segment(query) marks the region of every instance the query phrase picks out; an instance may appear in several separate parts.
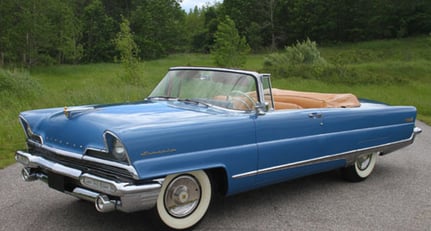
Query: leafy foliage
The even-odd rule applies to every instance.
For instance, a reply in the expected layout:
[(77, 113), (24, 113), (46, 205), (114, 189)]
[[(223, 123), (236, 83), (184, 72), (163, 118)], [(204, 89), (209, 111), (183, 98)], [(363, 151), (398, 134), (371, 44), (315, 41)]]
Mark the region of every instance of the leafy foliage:
[(290, 46), (286, 47), (283, 53), (278, 53), (272, 54), (266, 57), (264, 63), (264, 70), (272, 73), (278, 76), (283, 77), (291, 77), (293, 76), (307, 78), (312, 78), (320, 73), (326, 64), (326, 62), (324, 58), (320, 56), (320, 52), (317, 48), (317, 44), (309, 39), (305, 41), (301, 42), (298, 41), (294, 46)]
[(120, 25), (120, 32), (117, 33), (117, 36), (114, 41), (117, 49), (120, 54), (120, 60), (124, 68), (125, 73), (122, 79), (127, 82), (135, 85), (139, 84), (140, 80), (139, 69), (138, 70), (139, 64), (139, 59), (138, 57), (139, 49), (134, 40), (130, 28), (130, 24), (127, 19), (123, 18), (123, 22)]
[(115, 55), (115, 51), (114, 44), (112, 41), (115, 35), (115, 22), (112, 17), (106, 14), (103, 4), (100, 0), (94, 0), (84, 8), (84, 12), (82, 17), (82, 21), (85, 22), (83, 28), (83, 35), (82, 42), (84, 49), (84, 56), (83, 58), (85, 62), (91, 62), (112, 61)]
[(222, 67), (241, 67), (245, 64), (246, 60), (246, 55), (249, 53), (250, 49), (244, 37), (240, 37), (233, 21), (228, 17), (226, 17), (225, 20), (220, 23), (217, 28), (217, 32), (215, 34), (215, 43), (211, 51), (213, 57), (216, 65)]
[(136, 42), (139, 47), (141, 52), (139, 55), (142, 59), (155, 59), (163, 57), (170, 53), (173, 53), (183, 49), (186, 34), (183, 30), (182, 25), (184, 21), (185, 14), (181, 9), (179, 3), (175, 0), (147, 0), (145, 1), (136, 1), (135, 9), (131, 13), (130, 21), (132, 29), (136, 35)]
[(0, 95), (2, 100), (2, 104), (5, 102), (14, 101), (18, 99), (23, 98), (35, 96), (41, 91), (41, 87), (38, 82), (31, 78), (29, 72), (16, 69), (17, 70), (10, 70), (0, 69)]
[(263, 65), (263, 70), (272, 73), (275, 77), (284, 78), (298, 78), (319, 80), (326, 83), (356, 85), (387, 84), (404, 84), (408, 82), (408, 79), (390, 75), (377, 74), (374, 68), (362, 69), (354, 68), (348, 64), (355, 63), (360, 63), (366, 60), (370, 61), (373, 60), (378, 61), (379, 59), (373, 56), (380, 56), (379, 52), (363, 50), (350, 50), (337, 52), (331, 59), (331, 62), (326, 61), (321, 55), (317, 47), (316, 43), (308, 39), (306, 41), (298, 42), (293, 46), (286, 47), (283, 53), (276, 53), (266, 56)]
[(190, 47), (189, 50), (193, 52), (197, 52), (206, 53), (210, 52), (211, 47), (214, 45), (214, 38), (217, 27), (219, 23), (219, 14), (221, 13), (217, 5), (215, 6), (205, 7), (201, 9), (196, 8), (186, 16), (185, 26), (185, 30), (187, 34), (189, 34)]
[(359, 0), (355, 1), (323, 0), (227, 0), (220, 3), (195, 9), (187, 13), (181, 9), (179, 0), (112, 1), (108, 0), (71, 0), (67, 1), (49, 0), (1, 0), (0, 5), (0, 65), (25, 66), (46, 65), (64, 63), (79, 63), (112, 62), (118, 54), (113, 41), (119, 31), (123, 15), (130, 23), (130, 27), (135, 36), (135, 41), (140, 51), (138, 55), (140, 59), (156, 59), (173, 53), (194, 52), (209, 53), (215, 42), (215, 33), (219, 24), (227, 16), (232, 19), (240, 36), (245, 38), (253, 52), (273, 51), (309, 38), (320, 43), (331, 43), (407, 37), (422, 34), (428, 34), (431, 30), (431, 1), (419, 0)]
[(18, 63), (27, 66), (37, 65), (79, 60), (82, 51), (78, 42), (80, 35), (80, 23), (76, 22), (72, 8), (66, 3), (62, 1), (49, 0), (43, 1), (5, 1), (0, 1), (0, 25), (0, 56), (1, 54), (0, 64), (7, 63)]

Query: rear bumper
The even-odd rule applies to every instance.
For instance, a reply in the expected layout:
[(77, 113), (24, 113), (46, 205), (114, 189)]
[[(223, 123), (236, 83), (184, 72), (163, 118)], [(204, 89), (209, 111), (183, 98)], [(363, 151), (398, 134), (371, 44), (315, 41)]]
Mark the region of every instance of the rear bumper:
[(414, 135), (420, 134), (422, 131), (422, 129), (418, 127), (415, 127), (414, 130)]
[(101, 212), (106, 212), (114, 210), (119, 210), (125, 212), (131, 212), (149, 209), (155, 206), (158, 196), (160, 192), (163, 179), (157, 179), (145, 184), (140, 185), (136, 185), (129, 182), (119, 182), (93, 175), (94, 174), (85, 173), (80, 170), (59, 164), (24, 151), (16, 151), (15, 160), (25, 166), (22, 171), (22, 176), (25, 181), (41, 180), (51, 185), (48, 172), (63, 177), (65, 177), (75, 182), (73, 187), (64, 188), (63, 192), (79, 198), (95, 202), (96, 209)]

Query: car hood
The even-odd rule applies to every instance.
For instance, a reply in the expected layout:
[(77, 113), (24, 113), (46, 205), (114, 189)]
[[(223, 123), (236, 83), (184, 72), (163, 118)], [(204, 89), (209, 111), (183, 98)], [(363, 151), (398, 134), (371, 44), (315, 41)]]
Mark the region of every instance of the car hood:
[(20, 117), (25, 123), (29, 124), (34, 134), (38, 135), (42, 138), (44, 145), (83, 154), (87, 148), (105, 149), (103, 136), (104, 132), (108, 130), (117, 135), (120, 139), (125, 137), (129, 131), (162, 129), (173, 124), (177, 126), (181, 124), (193, 123), (220, 113), (205, 107), (200, 107), (196, 105), (190, 105), (176, 101), (170, 102), (157, 102), (143, 101), (145, 102), (113, 105), (95, 105), (35, 110), (21, 113)]

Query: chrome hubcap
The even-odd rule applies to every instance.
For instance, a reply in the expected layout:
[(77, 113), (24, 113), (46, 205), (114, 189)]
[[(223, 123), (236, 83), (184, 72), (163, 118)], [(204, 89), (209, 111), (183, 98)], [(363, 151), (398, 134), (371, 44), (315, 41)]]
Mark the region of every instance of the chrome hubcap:
[(358, 169), (363, 170), (367, 169), (371, 162), (371, 159), (373, 154), (367, 154), (369, 155), (364, 155), (359, 157), (356, 162)]
[(181, 218), (187, 216), (193, 212), (199, 204), (201, 196), (201, 189), (199, 184), (194, 177), (187, 175), (176, 177), (167, 187), (164, 199), (165, 207), (168, 213), (173, 216)]

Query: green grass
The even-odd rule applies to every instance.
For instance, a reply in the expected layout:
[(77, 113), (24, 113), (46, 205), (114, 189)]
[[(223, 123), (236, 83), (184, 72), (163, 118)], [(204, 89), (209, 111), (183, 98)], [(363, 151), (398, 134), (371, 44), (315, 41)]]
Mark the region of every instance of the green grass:
[[(118, 64), (65, 65), (35, 68), (30, 71), (31, 77), (39, 83), (36, 93), (32, 95), (22, 95), (11, 92), (0, 91), (0, 112), (2, 116), (0, 120), (0, 169), (14, 162), (13, 158), (15, 150), (25, 148), (24, 135), (17, 118), (20, 111), (40, 108), (69, 106), (87, 104), (133, 101), (145, 98), (164, 75), (170, 66), (214, 66), (210, 56), (199, 54), (177, 54), (158, 60), (145, 62), (140, 65), (140, 71), (142, 75), (142, 83), (138, 86), (126, 84), (119, 79), (122, 74), (122, 66)], [(350, 92), (355, 94), (359, 97), (382, 101), (394, 105), (413, 105), (417, 107), (419, 113), (418, 118), (431, 125), (431, 41), (429, 37), (419, 37), (399, 40), (378, 41), (350, 44), (342, 44), (334, 46), (319, 48), (323, 57), (330, 63), (336, 63), (352, 70), (360, 75), (371, 75), (375, 78), (402, 79), (402, 82), (382, 82), (382, 84), (337, 84), (311, 79), (273, 77), (273, 87), (296, 90), (327, 92)], [(258, 71), (262, 69), (265, 54), (249, 55), (244, 69)]]

